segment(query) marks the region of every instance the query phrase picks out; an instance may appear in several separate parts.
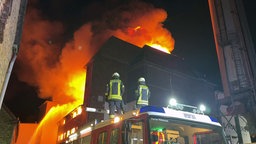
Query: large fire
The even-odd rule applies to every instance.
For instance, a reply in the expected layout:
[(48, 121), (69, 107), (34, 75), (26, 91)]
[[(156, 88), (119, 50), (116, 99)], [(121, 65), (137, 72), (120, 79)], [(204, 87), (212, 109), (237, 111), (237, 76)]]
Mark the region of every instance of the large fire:
[(31, 7), (29, 7), (25, 20), (20, 51), (18, 58), (18, 63), (20, 66), (18, 74), (19, 79), (26, 82), (31, 85), (38, 87), (38, 93), (39, 97), (47, 99), (52, 99), (57, 105), (51, 108), (40, 123), (36, 131), (31, 140), (31, 143), (43, 143), (41, 137), (43, 133), (49, 136), (48, 138), (52, 138), (57, 127), (57, 122), (75, 108), (82, 104), (83, 102), (85, 83), (86, 71), (84, 67), (86, 63), (90, 60), (104, 42), (113, 35), (128, 42), (140, 47), (147, 45), (170, 54), (174, 47), (174, 40), (168, 30), (164, 28), (162, 22), (164, 22), (167, 17), (167, 13), (162, 9), (155, 8), (151, 5), (140, 2), (127, 4), (121, 7), (129, 7), (129, 9), (125, 8), (118, 8), (108, 12), (106, 17), (93, 22), (89, 22), (80, 27), (74, 34), (73, 38), (67, 42), (64, 43), (58, 38), (63, 36), (64, 28), (60, 22), (51, 22), (41, 18), (40, 12)]
[(79, 105), (81, 105), (83, 103), (83, 99), (85, 87), (85, 83), (86, 75), (85, 71), (81, 71), (81, 72), (74, 75), (73, 74), (73, 78), (68, 82), (68, 86), (72, 89), (68, 89), (70, 90), (66, 92), (70, 95), (73, 95), (76, 103)]
[[(43, 143), (47, 143), (50, 141), (56, 141), (57, 135), (57, 129), (58, 127), (57, 122), (58, 122), (65, 116), (80, 105), (84, 104), (83, 103), (83, 99), (85, 84), (85, 80), (86, 74), (83, 70), (79, 73), (72, 76), (74, 77), (68, 82), (67, 82), (69, 89), (65, 92), (69, 95), (73, 96), (75, 100), (71, 102), (64, 104), (57, 104), (59, 105), (53, 107), (49, 110), (41, 121), (30, 141), (31, 144)], [(43, 134), (44, 132), (44, 136), (39, 136)]]
[[(149, 31), (158, 31), (154, 29), (153, 30), (149, 30), (145, 29), (141, 26), (135, 26), (137, 27), (127, 29), (127, 35), (123, 36), (122, 34), (117, 35), (117, 36), (122, 38), (125, 40), (132, 38), (134, 39), (132, 40), (130, 40), (130, 42), (140, 47), (147, 45), (151, 47), (159, 50), (166, 53), (170, 54), (171, 52), (174, 48), (174, 40), (169, 37), (165, 35), (162, 34), (165, 34), (165, 33), (157, 34), (156, 35), (158, 36), (150, 35), (149, 36)], [(167, 30), (166, 33), (167, 34), (170, 35)], [(126, 38), (127, 37), (129, 38)]]

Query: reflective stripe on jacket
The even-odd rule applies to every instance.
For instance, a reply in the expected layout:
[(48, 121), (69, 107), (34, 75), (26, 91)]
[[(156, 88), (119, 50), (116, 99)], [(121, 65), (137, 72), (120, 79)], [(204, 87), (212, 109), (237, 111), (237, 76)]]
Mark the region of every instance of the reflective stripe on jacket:
[(123, 86), (121, 80), (117, 79), (112, 79), (114, 80), (110, 80), (109, 87), (109, 93), (108, 100), (114, 100), (112, 99), (122, 100), (122, 94), (121, 90)]
[(138, 98), (137, 104), (144, 105), (148, 105), (149, 93), (149, 88), (145, 85), (139, 85), (138, 90), (139, 97)]

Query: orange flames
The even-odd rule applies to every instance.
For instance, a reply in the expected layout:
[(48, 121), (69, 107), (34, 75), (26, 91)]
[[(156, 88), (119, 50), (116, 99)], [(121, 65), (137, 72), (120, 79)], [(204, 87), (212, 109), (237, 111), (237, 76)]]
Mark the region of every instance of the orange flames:
[(170, 54), (171, 53), (167, 47), (164, 47), (159, 44), (150, 43), (149, 45), (148, 43), (146, 44), (153, 48), (157, 49), (163, 52)]
[[(51, 22), (41, 18), (40, 12), (28, 6), (28, 8), (25, 20), (20, 51), (18, 56), (17, 63), (19, 65), (18, 72), (19, 79), (38, 88), (39, 98), (50, 99), (58, 105), (51, 108), (40, 123), (36, 131), (31, 140), (31, 144), (38, 143), (43, 143), (52, 138), (57, 128), (57, 122), (75, 108), (83, 103), (86, 73), (84, 66), (92, 57), (106, 40), (113, 35), (139, 47), (146, 45), (159, 49), (169, 54), (174, 48), (174, 40), (172, 37), (170, 32), (162, 26), (168, 14), (162, 9), (157, 9), (150, 5), (140, 2), (135, 2), (124, 6), (131, 9), (128, 11), (124, 11), (116, 12), (116, 10), (109, 12), (111, 22), (110, 24), (106, 23), (109, 22), (108, 17), (102, 20), (98, 20), (97, 22), (89, 22), (85, 24), (74, 33), (73, 39), (63, 43), (61, 39), (64, 32), (64, 28), (60, 22)], [(56, 142), (57, 135), (52, 141)], [(127, 10), (119, 8), (118, 10)], [(113, 18), (117, 18), (116, 22)]]
[(84, 104), (83, 103), (83, 99), (85, 84), (85, 74), (87, 74), (83, 71), (79, 72), (81, 73), (75, 74), (74, 74), (72, 79), (67, 83), (69, 88), (66, 92), (67, 95), (72, 95), (75, 100), (73, 102), (69, 102), (65, 104), (58, 104), (58, 105), (51, 108), (46, 114), (39, 124), (35, 132), (30, 141), (31, 144), (44, 143), (55, 142), (57, 137), (57, 133), (58, 127), (57, 122), (58, 122), (65, 116), (80, 105)]
[[(163, 52), (170, 54), (171, 52), (174, 48), (174, 42), (173, 40), (171, 41), (168, 40), (169, 37), (165, 37), (160, 35), (159, 36), (154, 38), (155, 37), (149, 38), (151, 37), (145, 38), (145, 40), (143, 42), (144, 44), (156, 49), (157, 49)], [(138, 26), (134, 28), (128, 28), (127, 30), (129, 37), (139, 37), (137, 36), (141, 37), (141, 35), (142, 35), (146, 36), (147, 34), (147, 30), (141, 27), (142, 26)], [(136, 42), (133, 43), (136, 44)]]
[(81, 71), (80, 73), (73, 75), (73, 79), (70, 80), (68, 84), (69, 84), (69, 87), (71, 87), (70, 91), (66, 92), (70, 95), (72, 95), (76, 98), (74, 98), (78, 104), (79, 105), (81, 105), (83, 103), (83, 99), (85, 86), (85, 82), (86, 76), (84, 75), (86, 75), (85, 71)]
[(158, 31), (162, 29), (156, 30), (157, 28), (148, 30), (141, 27), (142, 26), (138, 26), (134, 28), (127, 28), (127, 33), (125, 33), (118, 31), (114, 34), (118, 37), (135, 45), (142, 48), (145, 45), (147, 45), (151, 47), (159, 50), (166, 53), (170, 54), (171, 52), (174, 48), (174, 41), (172, 38), (170, 33), (164, 29), (162, 27), (163, 32), (159, 34), (159, 32), (149, 32), (152, 31)]
[[(38, 87), (39, 97), (47, 99), (49, 98), (58, 105), (52, 107), (41, 121), (36, 131), (30, 141), (31, 144), (56, 142), (57, 126), (57, 122), (79, 105), (83, 104), (84, 91), (85, 85), (86, 71), (84, 66), (91, 57), (91, 53), (87, 51), (90, 46), (88, 42), (91, 36), (90, 30), (90, 26), (86, 25), (82, 27), (78, 31), (74, 33), (74, 39), (66, 43), (64, 47), (60, 50), (60, 43), (56, 37), (61, 37), (63, 29), (60, 23), (46, 21), (38, 17), (38, 12), (33, 9), (27, 9), (29, 10), (26, 16), (22, 38), (21, 47), (17, 61), (20, 66), (18, 74), (20, 80), (24, 81), (34, 86)], [(83, 34), (86, 33), (86, 36)]]
[(171, 34), (168, 30), (164, 28), (162, 22), (164, 22), (167, 17), (167, 13), (164, 10), (160, 9), (153, 9), (145, 13), (135, 12), (130, 15), (134, 18), (134, 21), (132, 21), (128, 24), (127, 28), (120, 29), (116, 31), (115, 31), (114, 35), (124, 40), (137, 46), (142, 48), (145, 44), (154, 48), (170, 54), (173, 51), (175, 42)]

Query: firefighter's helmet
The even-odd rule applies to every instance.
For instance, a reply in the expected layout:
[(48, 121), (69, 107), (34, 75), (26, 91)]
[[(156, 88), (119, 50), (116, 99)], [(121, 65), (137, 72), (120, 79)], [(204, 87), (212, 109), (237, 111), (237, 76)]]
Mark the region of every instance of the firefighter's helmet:
[(142, 83), (141, 82), (145, 83), (145, 78), (141, 77), (138, 79), (138, 82)]
[(119, 73), (115, 72), (116, 73), (113, 73), (112, 77), (115, 78), (119, 78), (120, 77)]

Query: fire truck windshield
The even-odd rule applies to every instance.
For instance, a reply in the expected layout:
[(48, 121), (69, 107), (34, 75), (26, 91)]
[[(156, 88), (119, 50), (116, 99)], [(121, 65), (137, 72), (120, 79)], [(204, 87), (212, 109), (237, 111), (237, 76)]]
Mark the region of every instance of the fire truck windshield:
[(202, 123), (183, 120), (175, 120), (168, 118), (152, 118), (152, 116), (149, 120), (150, 134), (151, 144), (225, 144), (226, 142), (224, 136), (223, 131), (221, 127), (209, 124)]

